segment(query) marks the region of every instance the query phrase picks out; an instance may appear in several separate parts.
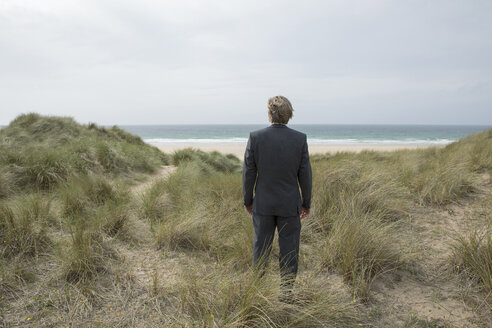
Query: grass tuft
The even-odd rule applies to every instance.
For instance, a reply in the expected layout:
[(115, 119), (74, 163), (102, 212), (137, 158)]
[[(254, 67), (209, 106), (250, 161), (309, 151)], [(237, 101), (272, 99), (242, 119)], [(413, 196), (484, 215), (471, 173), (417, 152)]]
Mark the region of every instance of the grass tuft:
[(259, 277), (251, 271), (241, 273), (233, 272), (223, 266), (215, 268), (212, 272), (194, 272), (183, 277), (181, 283), (173, 288), (172, 296), (177, 300), (171, 303), (179, 305), (178, 313), (182, 313), (180, 317), (175, 318), (177, 324), (188, 326), (253, 327), (317, 327), (321, 326), (344, 327), (356, 324), (354, 307), (336, 291), (328, 286), (320, 284), (314, 285), (306, 283), (291, 295), (291, 304), (282, 303), (279, 299), (279, 292), (278, 281), (271, 276)]
[(416, 193), (419, 203), (424, 204), (444, 205), (452, 202), (474, 191), (474, 183), (472, 174), (468, 168), (469, 163), (463, 162), (455, 162), (447, 160), (442, 161), (438, 153), (431, 152), (428, 156), (428, 161), (421, 164), (417, 172), (410, 183), (411, 187)]
[(455, 243), (452, 245), (453, 249), (453, 264), (456, 270), (454, 271), (463, 272), (471, 279), (482, 286), (485, 291), (490, 294), (492, 291), (492, 229), (490, 226), (488, 230), (482, 231), (476, 231), (467, 236), (459, 236)]
[(216, 172), (211, 175), (204, 173), (196, 162), (190, 162), (180, 166), (168, 179), (163, 186), (166, 193), (168, 206), (166, 211), (162, 213), (161, 222), (157, 230), (157, 241), (160, 246), (175, 249), (203, 250), (216, 258), (234, 260), (237, 266), (244, 267), (250, 265), (251, 261), (252, 228), (250, 218), (243, 209), (241, 199), (240, 175)]
[(232, 154), (224, 155), (216, 151), (208, 153), (197, 149), (188, 148), (176, 151), (172, 155), (172, 163), (177, 166), (189, 162), (196, 162), (201, 169), (206, 173), (210, 173), (213, 171), (229, 173), (238, 171), (241, 167), (239, 159)]
[(132, 236), (132, 231), (131, 233), (129, 223), (131, 216), (131, 211), (129, 203), (130, 199), (130, 195), (128, 193), (123, 191), (118, 193), (116, 198), (106, 202), (102, 208), (98, 212), (97, 216), (99, 221), (102, 226), (102, 230), (109, 236), (116, 237), (114, 236), (123, 237), (127, 239)]
[(373, 168), (361, 161), (342, 159), (334, 162), (333, 166), (320, 171), (316, 170), (314, 174), (318, 179), (314, 189), (315, 214), (324, 225), (325, 229), (329, 230), (334, 221), (346, 216), (355, 217), (372, 216), (387, 222), (393, 222), (407, 216), (408, 205), (405, 198), (405, 189), (398, 185), (394, 178), (378, 168)]
[(174, 205), (170, 202), (166, 193), (166, 182), (163, 178), (154, 182), (141, 196), (140, 215), (146, 219), (150, 222), (152, 227), (157, 223), (159, 223), (166, 217), (166, 212), (171, 211)]
[(102, 176), (96, 175), (98, 176), (74, 176), (65, 184), (59, 189), (59, 193), (62, 204), (62, 215), (65, 217), (70, 218), (92, 214), (96, 206), (102, 205), (108, 201), (113, 201), (117, 198), (117, 194), (107, 179)]
[(7, 203), (0, 206), (0, 238), (2, 243), (0, 247), (2, 255), (6, 257), (11, 257), (15, 255), (28, 256), (34, 256), (44, 252), (48, 252), (52, 243), (47, 234), (47, 227), (52, 219), (51, 208), (51, 201), (38, 194), (21, 196), (11, 200)]
[(320, 248), (320, 260), (322, 264), (330, 268), (334, 269), (342, 275), (344, 281), (350, 284), (353, 288), (355, 297), (360, 298), (364, 300), (368, 299), (372, 282), (379, 275), (397, 269), (400, 265), (400, 256), (396, 241), (394, 239), (394, 228), (391, 224), (374, 221), (367, 217), (348, 217), (335, 222), (326, 240)]
[(116, 255), (111, 249), (109, 245), (104, 241), (102, 232), (97, 227), (97, 223), (90, 220), (91, 219), (81, 217), (70, 226), (70, 243), (68, 247), (63, 249), (63, 253), (60, 256), (62, 260), (62, 270), (63, 276), (69, 283), (86, 282), (92, 280), (100, 275), (108, 272), (108, 260), (115, 259)]
[(0, 199), (6, 198), (11, 195), (16, 193), (18, 190), (17, 185), (18, 185), (15, 181), (15, 176), (8, 169), (1, 167), (0, 168)]

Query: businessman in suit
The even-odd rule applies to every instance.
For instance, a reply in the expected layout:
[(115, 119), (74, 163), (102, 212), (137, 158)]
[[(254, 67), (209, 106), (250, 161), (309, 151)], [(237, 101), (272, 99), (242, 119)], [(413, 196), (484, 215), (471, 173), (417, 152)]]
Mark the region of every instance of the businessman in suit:
[(277, 229), (280, 252), (279, 262), (283, 291), (290, 294), (298, 269), (298, 260), (301, 224), (301, 219), (309, 215), (311, 203), (312, 176), (306, 135), (290, 128), (286, 125), (292, 117), (293, 109), (289, 100), (281, 95), (268, 99), (268, 118), (272, 124), (268, 127), (250, 133), (245, 153), (242, 173), (244, 204), (246, 211), (252, 216), (254, 229), (254, 240), (253, 249), (254, 265), (263, 274), (270, 252), (276, 228)]

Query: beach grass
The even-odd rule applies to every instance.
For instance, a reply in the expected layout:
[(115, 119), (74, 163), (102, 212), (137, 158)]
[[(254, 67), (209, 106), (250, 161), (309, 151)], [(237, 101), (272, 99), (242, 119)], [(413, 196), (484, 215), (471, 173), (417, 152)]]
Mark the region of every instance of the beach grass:
[(0, 130), (0, 161), (2, 168), (0, 176), (5, 185), (1, 190), (0, 196), (7, 195), (16, 188), (35, 190), (44, 190), (51, 189), (61, 182), (66, 182), (73, 174), (108, 174), (114, 176), (122, 173), (135, 172), (153, 173), (159, 166), (169, 162), (169, 157), (154, 147), (144, 144), (140, 138), (131, 135), (116, 127), (108, 129), (92, 124), (86, 126), (78, 124), (70, 118), (46, 117), (35, 114), (26, 114), (18, 117), (6, 128)]
[(486, 293), (492, 293), (492, 219), (489, 227), (476, 231), (474, 231), (468, 235), (460, 236), (453, 245), (453, 253), (454, 257), (452, 261), (456, 271), (461, 273), (475, 282), (484, 289)]
[[(302, 221), (300, 270), (290, 303), (281, 302), (278, 269), (278, 246), (274, 243), (270, 264), (264, 276), (258, 276), (252, 266), (252, 220), (242, 206), (241, 163), (235, 156), (189, 148), (167, 155), (118, 127), (106, 128), (95, 124), (81, 125), (71, 119), (27, 114), (20, 116), (0, 132), (0, 321), (7, 326), (53, 326), (284, 327), (392, 327), (456, 326), (458, 322), (448, 317), (427, 317), (429, 313), (405, 305), (388, 312), (393, 300), (380, 296), (398, 289), (410, 280), (425, 291), (429, 283), (424, 280), (440, 265), (454, 268), (441, 274), (454, 284), (450, 296), (440, 302), (452, 302), (459, 297), (470, 319), (464, 325), (486, 324), (492, 309), (482, 306), (467, 307), (465, 292), (485, 305), (490, 299), (492, 254), (490, 230), (492, 154), (492, 130), (480, 132), (444, 147), (388, 152), (363, 151), (359, 153), (344, 152), (312, 156), (313, 176), (313, 206), (311, 215)], [(442, 233), (449, 224), (455, 228), (454, 242), (440, 244), (439, 252), (432, 253), (432, 243), (449, 237)], [(160, 167), (172, 165), (177, 168), (165, 178), (159, 174)], [(135, 184), (147, 184), (138, 193), (132, 189)], [(462, 207), (473, 220), (466, 220), (465, 212), (456, 214)], [(449, 282), (443, 283), (438, 288), (448, 288)]]

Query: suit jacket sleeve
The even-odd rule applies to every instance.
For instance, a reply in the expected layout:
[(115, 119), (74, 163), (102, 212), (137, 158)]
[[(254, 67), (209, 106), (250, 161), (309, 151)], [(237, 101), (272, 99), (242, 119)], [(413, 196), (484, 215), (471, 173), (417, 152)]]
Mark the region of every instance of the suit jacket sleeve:
[(251, 205), (253, 201), (253, 191), (257, 176), (257, 169), (254, 155), (255, 156), (252, 143), (254, 143), (250, 134), (245, 152), (243, 166), (242, 174), (243, 184), (243, 189), (244, 205), (247, 206)]
[(305, 139), (302, 152), (302, 156), (300, 165), (298, 173), (298, 179), (302, 194), (302, 207), (309, 209), (311, 206), (312, 179), (312, 172), (310, 163), (309, 158), (309, 154), (308, 150), (307, 139)]

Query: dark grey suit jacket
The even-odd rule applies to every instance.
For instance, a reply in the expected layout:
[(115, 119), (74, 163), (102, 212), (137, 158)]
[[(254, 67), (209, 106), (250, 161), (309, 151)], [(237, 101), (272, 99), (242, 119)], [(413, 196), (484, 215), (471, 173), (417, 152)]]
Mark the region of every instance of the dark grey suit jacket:
[[(312, 175), (306, 135), (282, 124), (272, 124), (271, 126), (250, 133), (245, 153), (242, 176), (243, 180), (243, 187), (244, 205), (248, 206), (253, 204), (253, 212), (264, 215), (295, 216), (301, 212), (301, 207), (310, 208), (311, 204)], [(302, 199), (299, 190), (299, 186), (302, 192)]]

